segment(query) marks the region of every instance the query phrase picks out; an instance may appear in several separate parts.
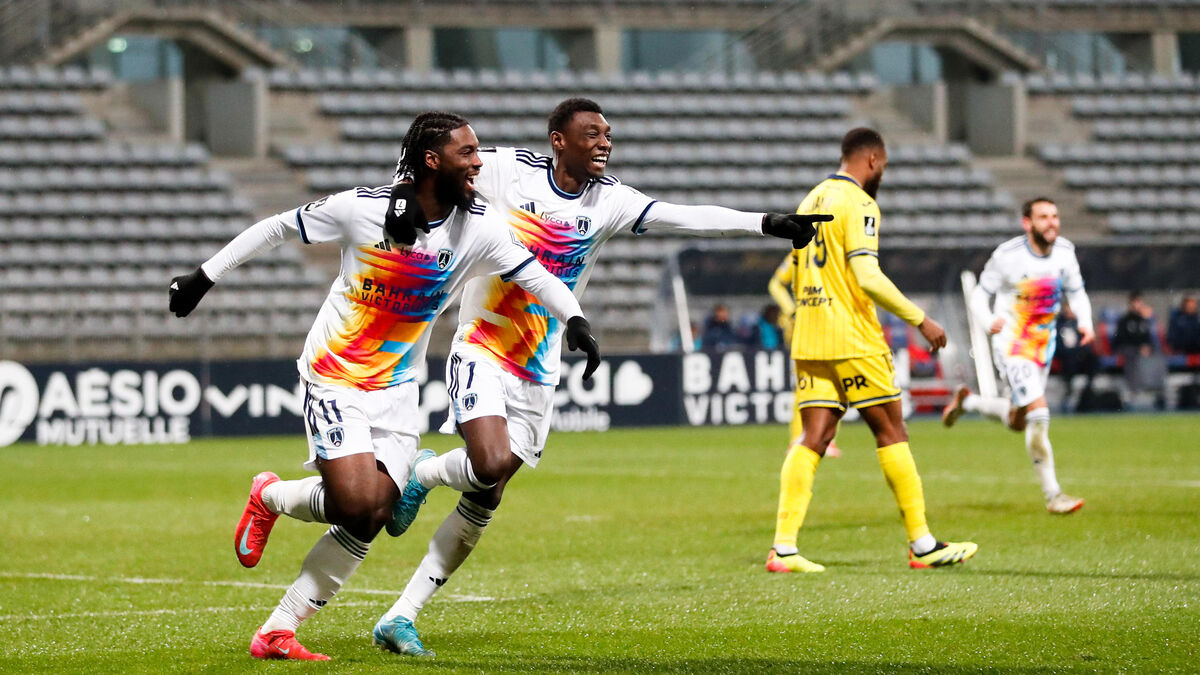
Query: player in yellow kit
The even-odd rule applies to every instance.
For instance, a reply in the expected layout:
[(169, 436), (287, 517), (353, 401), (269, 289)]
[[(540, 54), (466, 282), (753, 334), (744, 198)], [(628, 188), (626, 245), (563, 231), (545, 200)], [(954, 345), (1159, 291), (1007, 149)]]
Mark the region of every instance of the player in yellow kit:
[[(801, 252), (793, 251), (788, 254), (777, 268), (768, 285), (768, 291), (780, 310), (779, 324), (785, 339), (789, 345), (793, 337), (794, 321), (796, 312), (795, 289), (796, 268), (801, 257)], [(789, 453), (794, 445), (801, 444), (803, 428), (799, 409), (794, 407), (789, 427)], [(841, 453), (835, 440), (831, 440), (827, 446), (824, 456), (832, 458), (840, 457)]]
[(765, 565), (770, 572), (821, 572), (825, 568), (798, 555), (797, 537), (810, 501), (816, 469), (836, 431), (838, 421), (850, 405), (857, 408), (875, 436), (878, 457), (886, 481), (897, 501), (909, 542), (909, 565), (915, 568), (938, 567), (959, 563), (974, 555), (978, 546), (971, 542), (941, 542), (933, 537), (926, 522), (922, 484), (913, 459), (901, 411), (901, 390), (895, 386), (891, 354), (876, 314), (876, 303), (917, 328), (935, 351), (947, 344), (944, 329), (906, 298), (881, 271), (878, 264), (879, 209), (874, 199), (888, 160), (883, 138), (874, 130), (856, 127), (843, 138), (840, 170), (815, 187), (799, 206), (798, 212), (831, 213), (835, 219), (819, 226), (817, 235), (806, 248), (797, 252), (794, 284), (796, 310), (792, 346), (797, 382), (797, 403), (803, 426), (802, 442), (792, 446), (783, 465), (775, 541)]

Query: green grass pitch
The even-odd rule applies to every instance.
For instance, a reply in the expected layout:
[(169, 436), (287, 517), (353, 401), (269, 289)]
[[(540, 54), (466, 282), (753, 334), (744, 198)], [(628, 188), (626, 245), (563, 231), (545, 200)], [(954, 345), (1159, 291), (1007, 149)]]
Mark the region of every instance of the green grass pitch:
[[(360, 570), (334, 602), (301, 629), (301, 642), (334, 658), (329, 664), (257, 663), (247, 655), (248, 640), (276, 603), (323, 526), (281, 519), (258, 569), (242, 570), (232, 552), (232, 533), (253, 474), (271, 468), (286, 478), (303, 476), (304, 438), (225, 439), (172, 447), (46, 448), (24, 445), (0, 449), (3, 546), (0, 569), (0, 671), (5, 672), (430, 672), (751, 673), (892, 672), (1197, 672), (1200, 661), (1200, 416), (1130, 416), (1055, 418), (1051, 432), (1064, 488), (1089, 500), (1081, 512), (1064, 518), (1046, 515), (1021, 436), (976, 419), (947, 432), (932, 419), (912, 422), (910, 431), (935, 536), (978, 541), (980, 553), (962, 568), (918, 571), (906, 567), (904, 534), (863, 425), (848, 425), (838, 438), (846, 456), (822, 462), (801, 544), (803, 554), (829, 567), (819, 575), (769, 575), (762, 567), (771, 539), (786, 432), (783, 426), (615, 431), (598, 434), (553, 434), (540, 469), (519, 473), (477, 551), (425, 610), (417, 625), (437, 659), (418, 662), (374, 649), (368, 630), (401, 591), (457, 494), (435, 490), (410, 533), (397, 540), (381, 534)], [(454, 439), (430, 434), (425, 441), (440, 451), (453, 447)]]

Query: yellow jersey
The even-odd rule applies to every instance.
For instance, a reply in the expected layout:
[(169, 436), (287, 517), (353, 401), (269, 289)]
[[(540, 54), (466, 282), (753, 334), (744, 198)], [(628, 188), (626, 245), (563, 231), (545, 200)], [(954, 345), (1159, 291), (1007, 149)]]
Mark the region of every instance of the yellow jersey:
[(792, 253), (793, 282), (796, 310), (792, 344), (792, 358), (803, 360), (835, 360), (876, 355), (891, 352), (878, 319), (875, 304), (862, 289), (849, 267), (849, 259), (862, 255), (878, 256), (878, 234), (880, 226), (880, 211), (875, 201), (850, 177), (839, 173), (831, 176), (816, 186), (799, 205), (796, 213), (824, 213), (833, 215), (833, 221), (817, 224), (817, 234), (807, 247)]

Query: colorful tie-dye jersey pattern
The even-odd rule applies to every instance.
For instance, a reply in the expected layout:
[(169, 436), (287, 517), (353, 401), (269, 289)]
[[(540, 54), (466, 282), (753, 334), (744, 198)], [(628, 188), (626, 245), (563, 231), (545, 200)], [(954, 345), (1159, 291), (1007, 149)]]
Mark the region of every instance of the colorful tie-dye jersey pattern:
[[(465, 334), (465, 340), (490, 352), (507, 371), (521, 378), (543, 384), (554, 384), (554, 374), (547, 365), (547, 357), (552, 349), (557, 351), (560, 322), (530, 294), (514, 283), (492, 277), (486, 281), (482, 316), (474, 319)], [(588, 253), (599, 241), (587, 236), (587, 227), (518, 209), (510, 211), (509, 222), (516, 236), (546, 269), (574, 290), (586, 267)], [(500, 323), (482, 317), (501, 317)]]
[(1024, 358), (1043, 366), (1053, 357), (1057, 315), (1060, 309), (1063, 292), (1063, 283), (1060, 277), (1025, 278), (1016, 283), (1013, 306), (1014, 322), (1011, 328), (1012, 341), (1007, 355)]
[(344, 294), (349, 306), (341, 315), (342, 321), (335, 333), (316, 352), (311, 364), (312, 373), (323, 379), (366, 390), (387, 388), (411, 379), (418, 364), (411, 359), (413, 349), (450, 295), (449, 282), (454, 268), (445, 261), (439, 270), (438, 251), (401, 248), (385, 250), (368, 245), (357, 246), (356, 259), (361, 267), (351, 276), (351, 288)]

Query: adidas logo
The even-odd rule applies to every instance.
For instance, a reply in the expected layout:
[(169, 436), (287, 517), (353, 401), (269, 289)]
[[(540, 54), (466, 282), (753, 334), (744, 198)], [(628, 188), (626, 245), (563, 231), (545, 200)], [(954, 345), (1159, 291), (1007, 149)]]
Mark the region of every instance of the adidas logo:
[(324, 607), (329, 601), (312, 599), (307, 599), (310, 604), (319, 609)]
[(536, 214), (536, 207), (534, 202), (527, 202), (529, 203), (522, 204), (519, 208), (524, 211)]
[(392, 249), (389, 241), (384, 240), (377, 243), (374, 248), (386, 251), (391, 251)]
[(430, 581), (440, 588), (442, 586), (447, 582), (447, 578), (439, 578), (429, 577)]

